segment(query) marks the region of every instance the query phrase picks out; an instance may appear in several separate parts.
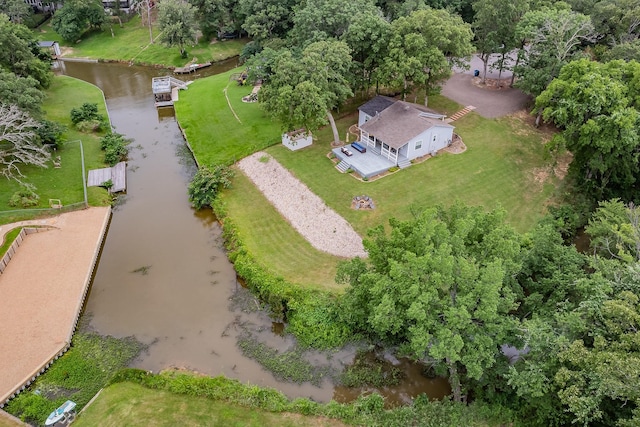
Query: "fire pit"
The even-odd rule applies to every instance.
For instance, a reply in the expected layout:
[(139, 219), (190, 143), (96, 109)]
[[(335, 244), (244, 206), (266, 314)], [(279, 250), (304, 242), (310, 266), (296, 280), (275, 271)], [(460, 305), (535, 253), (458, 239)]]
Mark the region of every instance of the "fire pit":
[(351, 206), (353, 209), (360, 210), (362, 209), (369, 210), (375, 209), (375, 206), (374, 201), (368, 196), (365, 195), (361, 196), (357, 196), (353, 197)]

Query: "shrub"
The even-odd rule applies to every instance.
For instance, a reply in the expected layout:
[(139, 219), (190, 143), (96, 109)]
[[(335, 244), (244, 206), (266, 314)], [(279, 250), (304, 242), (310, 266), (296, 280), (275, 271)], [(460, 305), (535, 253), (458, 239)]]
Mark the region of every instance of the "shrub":
[(111, 133), (100, 139), (101, 149), (105, 151), (105, 162), (111, 166), (112, 166), (126, 159), (128, 154), (128, 150), (126, 147), (130, 141), (126, 139), (122, 134), (116, 133)]
[(188, 188), (189, 200), (195, 209), (201, 209), (206, 206), (212, 206), (221, 188), (230, 188), (233, 175), (233, 171), (224, 165), (216, 165), (211, 169), (207, 167), (201, 167), (193, 178)]
[(25, 208), (37, 206), (39, 202), (40, 197), (35, 193), (36, 187), (31, 184), (21, 184), (21, 189), (12, 195), (9, 201), (9, 205), (13, 207), (17, 207), (19, 206)]
[(81, 107), (77, 108), (72, 108), (70, 115), (71, 120), (74, 125), (84, 121), (95, 120), (100, 120), (103, 118), (98, 112), (98, 107), (96, 103), (84, 103)]
[(98, 131), (104, 129), (106, 122), (104, 116), (98, 113), (98, 106), (94, 103), (84, 103), (81, 107), (71, 109), (70, 116), (72, 122), (79, 130), (84, 132), (89, 131)]
[(41, 120), (41, 126), (36, 129), (39, 140), (42, 145), (47, 145), (54, 149), (58, 149), (62, 143), (61, 138), (67, 127), (59, 123), (47, 120)]

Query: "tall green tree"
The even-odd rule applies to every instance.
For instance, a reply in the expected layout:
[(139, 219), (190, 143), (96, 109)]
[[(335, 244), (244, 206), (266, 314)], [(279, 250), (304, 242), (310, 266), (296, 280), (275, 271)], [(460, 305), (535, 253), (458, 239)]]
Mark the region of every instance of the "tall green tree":
[(441, 207), (427, 210), (411, 221), (390, 220), (391, 232), (388, 236), (382, 226), (373, 229), (365, 243), (370, 260), (355, 259), (339, 266), (338, 280), (350, 284), (343, 299), (342, 318), (354, 329), (389, 344), (399, 346), (399, 351), (425, 363), (433, 364), (447, 371), (455, 400), (460, 402), (463, 398), (465, 380), (479, 379), (495, 362), (499, 354), (499, 345), (504, 344), (514, 325), (508, 313), (517, 307), (511, 278), (519, 268), (520, 238), (504, 221), (504, 211), (484, 212), (479, 208), (470, 208), (457, 203), (447, 210)]
[(261, 42), (276, 37), (285, 37), (287, 33), (293, 26), (293, 15), (292, 11), (296, 8), (299, 2), (298, 0), (248, 0), (240, 3), (239, 7), (242, 9), (242, 13), (245, 18), (242, 27), (249, 35), (255, 41)]
[[(499, 63), (504, 64), (506, 54), (519, 46), (519, 40), (516, 35), (516, 28), (520, 20), (529, 9), (529, 0), (480, 0), (472, 4), (476, 15), (473, 24), (474, 33), (476, 40), (475, 44), (479, 51), (479, 56), (483, 63), (483, 73), (482, 82), (485, 83), (488, 63), (492, 54), (499, 53), (501, 57)], [(500, 65), (500, 72), (504, 68)]]
[(0, 4), (0, 14), (4, 14), (8, 16), (11, 21), (19, 24), (23, 22), (23, 20), (30, 16), (33, 12), (31, 8), (25, 1), (21, 0), (3, 0)]
[(189, 3), (196, 9), (196, 20), (201, 31), (207, 39), (218, 36), (226, 32), (240, 31), (245, 18), (243, 13), (245, 9), (242, 3), (237, 0), (189, 0)]
[(44, 96), (43, 92), (39, 89), (39, 85), (38, 81), (31, 77), (22, 77), (10, 72), (0, 70), (0, 102), (8, 104), (12, 104), (17, 106), (21, 109), (28, 112), (34, 117), (38, 117), (41, 113), (40, 109)]
[(351, 1), (335, 0), (305, 0), (293, 16), (294, 26), (291, 32), (290, 36), (298, 46), (305, 46), (312, 42), (331, 39), (339, 39), (346, 33), (350, 25), (364, 16), (372, 15), (376, 16), (380, 13), (372, 0), (355, 0)]
[(63, 7), (55, 12), (54, 16), (51, 22), (54, 31), (64, 39), (71, 42), (75, 42), (89, 29), (100, 29), (102, 25), (106, 22), (106, 16), (102, 2), (99, 0), (70, 0), (65, 2)]
[(6, 15), (0, 14), (0, 68), (4, 69), (24, 78), (31, 77), (37, 81), (40, 88), (46, 88), (50, 83), (52, 78), (52, 74), (50, 70), (50, 63), (44, 59), (33, 33), (24, 25), (12, 23)]
[(563, 66), (572, 60), (581, 56), (583, 44), (594, 42), (596, 38), (596, 33), (589, 17), (569, 10), (565, 3), (560, 2), (553, 8), (545, 7), (527, 12), (517, 26), (517, 39), (526, 40), (527, 48), (520, 51), (522, 57), (514, 71), (518, 77), (516, 86), (532, 96), (538, 96), (558, 74)]
[(286, 131), (302, 126), (311, 132), (327, 122), (327, 118), (331, 126), (335, 142), (339, 142), (339, 136), (331, 110), (337, 107), (349, 97), (353, 95), (347, 78), (351, 64), (351, 58), (347, 44), (339, 41), (322, 41), (309, 44), (298, 57), (287, 50), (275, 60), (272, 74), (268, 76), (260, 92), (259, 99), (267, 111), (282, 122)]
[(462, 64), (461, 60), (471, 54), (474, 49), (471, 43), (473, 36), (469, 25), (463, 22), (461, 18), (444, 10), (427, 9), (414, 12), (407, 17), (400, 18), (392, 23), (390, 40), (388, 46), (388, 53), (381, 67), (381, 75), (384, 83), (396, 87), (402, 87), (403, 97), (414, 90), (423, 90), (425, 94), (425, 106), (430, 94), (437, 93), (442, 82), (450, 76), (453, 64)]
[(630, 200), (637, 196), (638, 178), (640, 171), (640, 103), (639, 88), (640, 63), (634, 62), (613, 61), (602, 64), (583, 59), (566, 65), (560, 74), (536, 100), (535, 108), (547, 122), (552, 122), (563, 130), (554, 136), (553, 143), (567, 148), (573, 155), (570, 169), (583, 189), (596, 201), (614, 197)]
[(186, 49), (186, 45), (195, 43), (197, 26), (195, 18), (195, 10), (191, 5), (180, 0), (162, 0), (158, 7), (158, 25), (161, 31), (159, 38), (162, 43), (169, 47), (178, 46), (183, 59), (187, 56)]
[(351, 50), (351, 55), (353, 59), (353, 65), (352, 65), (355, 87), (365, 89), (370, 88), (374, 80), (378, 80), (380, 68), (386, 56), (390, 33), (390, 24), (380, 16), (370, 14), (361, 17), (350, 25), (347, 31), (341, 39), (347, 43)]
[(597, 317), (590, 322), (592, 329), (591, 337), (575, 341), (560, 352), (559, 358), (563, 365), (553, 377), (560, 389), (558, 395), (566, 410), (573, 415), (573, 422), (583, 425), (595, 425), (600, 422), (606, 425), (638, 425), (640, 421), (640, 414), (638, 410), (640, 402), (640, 336), (637, 332), (640, 328), (640, 296), (630, 292), (622, 292), (618, 295), (598, 305)]

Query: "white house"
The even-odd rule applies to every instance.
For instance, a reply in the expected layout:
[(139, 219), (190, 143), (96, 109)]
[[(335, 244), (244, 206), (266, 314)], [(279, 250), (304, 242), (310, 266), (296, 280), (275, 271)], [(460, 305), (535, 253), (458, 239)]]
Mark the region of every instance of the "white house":
[(361, 144), (365, 144), (395, 164), (401, 166), (410, 164), (410, 160), (430, 154), (434, 155), (437, 151), (450, 145), (453, 139), (453, 126), (444, 121), (445, 115), (434, 113), (422, 106), (402, 101), (395, 101), (390, 98), (379, 96), (374, 98), (359, 108), (359, 116), (360, 140)]

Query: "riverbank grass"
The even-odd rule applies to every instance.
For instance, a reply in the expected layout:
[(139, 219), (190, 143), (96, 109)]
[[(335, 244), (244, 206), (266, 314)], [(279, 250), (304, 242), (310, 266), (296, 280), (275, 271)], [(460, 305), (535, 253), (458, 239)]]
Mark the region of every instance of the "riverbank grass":
[(104, 386), (116, 372), (127, 365), (142, 350), (142, 345), (133, 338), (118, 339), (110, 336), (105, 337), (92, 333), (78, 332), (73, 338), (71, 348), (28, 388), (11, 401), (4, 409), (13, 415), (25, 421), (42, 425), (49, 414), (67, 400), (71, 400), (76, 403), (78, 412)]
[[(22, 180), (36, 186), (36, 192), (40, 197), (38, 205), (32, 208), (50, 208), (49, 199), (59, 199), (63, 206), (84, 202), (81, 154), (79, 140), (83, 143), (86, 174), (91, 169), (104, 167), (103, 159), (104, 155), (100, 148), (100, 137), (105, 133), (82, 133), (73, 128), (70, 118), (70, 110), (75, 107), (79, 107), (85, 102), (96, 103), (100, 114), (107, 114), (102, 92), (94, 85), (67, 76), (56, 76), (47, 92), (43, 107), (47, 119), (64, 124), (67, 128), (64, 137), (65, 141), (62, 147), (52, 153), (52, 160), (45, 169), (33, 166), (22, 166), (21, 171), (27, 177)], [(9, 205), (9, 198), (21, 188), (17, 181), (2, 179), (0, 183), (0, 194), (4, 195), (0, 200), (0, 213), (20, 209)], [(88, 187), (88, 203), (93, 206), (105, 206), (111, 202), (107, 190), (97, 187)], [(31, 218), (36, 215), (38, 211), (29, 210), (20, 212), (0, 214), (0, 224)], [(54, 167), (53, 161), (60, 156), (60, 167)]]
[(281, 141), (281, 125), (270, 119), (257, 103), (244, 103), (242, 97), (250, 94), (253, 88), (249, 86), (240, 86), (232, 79), (233, 75), (242, 72), (242, 67), (230, 71), (193, 82), (186, 91), (180, 91), (180, 100), (174, 104), (180, 126), (185, 133), (199, 165), (231, 164), (255, 152)]
[(290, 427), (314, 425), (319, 426), (344, 426), (341, 422), (321, 417), (310, 417), (288, 413), (271, 413), (263, 410), (243, 407), (222, 401), (215, 401), (205, 397), (178, 395), (164, 390), (152, 390), (137, 384), (126, 382), (112, 385), (103, 390), (98, 398), (77, 419), (74, 425), (78, 427), (103, 425), (154, 426), (235, 426), (259, 427), (268, 426), (281, 426)]
[(202, 40), (196, 45), (187, 47), (188, 59), (181, 58), (178, 47), (168, 48), (156, 41), (160, 31), (156, 25), (152, 26), (153, 44), (150, 36), (148, 27), (142, 25), (139, 16), (135, 16), (121, 26), (116, 22), (105, 25), (102, 31), (95, 31), (86, 33), (79, 43), (70, 43), (65, 41), (52, 29), (50, 20), (36, 30), (36, 37), (40, 40), (51, 40), (59, 43), (63, 51), (63, 56), (74, 58), (88, 58), (113, 61), (132, 62), (137, 64), (154, 65), (169, 67), (184, 66), (190, 59), (198, 63), (215, 62), (234, 57), (239, 55), (248, 39), (227, 40), (222, 42), (212, 42), (208, 40)]

